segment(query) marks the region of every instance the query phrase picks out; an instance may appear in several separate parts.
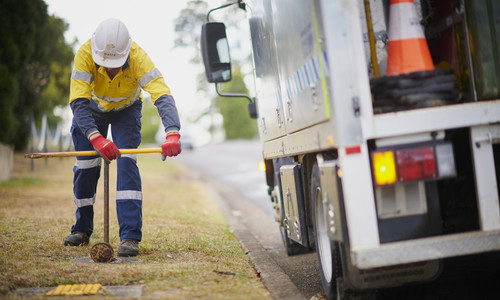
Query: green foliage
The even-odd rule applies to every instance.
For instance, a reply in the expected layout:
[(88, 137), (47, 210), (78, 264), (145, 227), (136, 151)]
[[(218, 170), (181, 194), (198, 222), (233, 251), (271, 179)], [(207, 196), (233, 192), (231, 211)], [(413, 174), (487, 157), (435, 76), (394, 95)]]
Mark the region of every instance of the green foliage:
[[(226, 139), (230, 140), (237, 139), (250, 139), (255, 137), (258, 134), (256, 121), (249, 116), (247, 99), (243, 98), (231, 98), (218, 96), (216, 100), (216, 104), (223, 117), (223, 125), (226, 135)], [(239, 68), (236, 67), (232, 75), (232, 81), (224, 85), (224, 93), (236, 93), (247, 94), (248, 91), (243, 80), (243, 76)]]
[(143, 113), (142, 120), (142, 126), (141, 130), (142, 138), (142, 143), (150, 144), (151, 143), (155, 143), (155, 135), (160, 125), (160, 118), (156, 108), (151, 102), (150, 98), (145, 98), (143, 104), (142, 115)]
[[(0, 84), (2, 92), (0, 96), (0, 129), (0, 142), (13, 145), (19, 150), (26, 146), (29, 135), (29, 116), (32, 111), (37, 118), (47, 112), (51, 113), (54, 106), (60, 104), (63, 98), (67, 98), (67, 89), (58, 90), (64, 80), (63, 77), (68, 77), (72, 54), (72, 48), (64, 42), (63, 34), (66, 29), (66, 24), (61, 20), (54, 17), (49, 17), (47, 13), (47, 5), (41, 0), (0, 0), (0, 41)], [(50, 98), (44, 99), (43, 93), (49, 83), (49, 92)], [(56, 71), (52, 73), (54, 62)]]
[(51, 55), (50, 59), (51, 63), (47, 84), (44, 89), (42, 95), (42, 101), (39, 102), (35, 110), (38, 115), (48, 114), (49, 118), (49, 124), (55, 126), (56, 117), (54, 119), (52, 112), (54, 107), (59, 106), (64, 106), (68, 105), (71, 71), (71, 65), (74, 55), (72, 47), (65, 42), (64, 37), (64, 33), (68, 27), (64, 20), (51, 16), (49, 19), (47, 37), (47, 46), (49, 47)]

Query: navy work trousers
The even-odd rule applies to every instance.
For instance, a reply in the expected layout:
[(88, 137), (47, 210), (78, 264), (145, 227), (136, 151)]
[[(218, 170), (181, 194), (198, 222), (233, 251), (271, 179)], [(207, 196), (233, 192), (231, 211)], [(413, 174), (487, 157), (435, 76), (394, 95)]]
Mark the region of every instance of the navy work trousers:
[[(140, 174), (137, 165), (137, 155), (123, 155), (117, 160), (116, 207), (119, 226), (120, 239), (129, 239), (142, 240), (142, 191)], [(102, 157), (89, 156), (85, 157), (78, 157), (74, 167), (74, 185), (73, 190), (76, 207), (76, 223), (71, 227), (71, 232), (78, 231), (85, 232), (90, 236), (93, 231), (93, 221), (94, 213), (93, 206), (95, 202), (97, 185), (100, 174)], [(107, 138), (108, 129), (111, 125), (111, 133), (113, 141), (119, 149), (137, 148), (141, 141), (141, 116), (142, 102), (138, 101), (133, 105), (121, 111), (94, 116), (95, 121), (99, 131), (103, 136)], [(94, 150), (92, 145), (73, 119), (71, 130), (75, 151)]]

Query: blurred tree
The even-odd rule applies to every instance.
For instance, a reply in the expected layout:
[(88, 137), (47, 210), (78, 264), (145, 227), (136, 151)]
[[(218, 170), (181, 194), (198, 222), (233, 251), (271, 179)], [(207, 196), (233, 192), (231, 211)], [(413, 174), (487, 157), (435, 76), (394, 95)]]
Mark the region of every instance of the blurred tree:
[[(186, 3), (186, 7), (181, 10), (180, 14), (175, 21), (175, 27), (176, 37), (174, 41), (174, 47), (179, 47), (189, 49), (191, 50), (192, 54), (190, 61), (193, 64), (198, 65), (202, 64), (200, 42), (200, 36), (202, 24), (206, 23), (206, 15), (208, 11), (208, 4), (203, 0), (191, 0)], [(198, 92), (207, 91), (209, 86), (204, 73), (200, 73), (197, 77), (197, 82), (196, 84)], [(206, 114), (206, 112), (201, 114), (202, 116)]]
[(59, 121), (57, 117), (53, 116), (52, 112), (54, 107), (59, 106), (67, 106), (68, 104), (72, 63), (74, 56), (73, 45), (66, 43), (64, 38), (64, 34), (68, 28), (68, 24), (62, 19), (52, 16), (49, 17), (47, 36), (47, 43), (51, 54), (50, 59), (50, 70), (47, 83), (42, 94), (42, 100), (38, 104), (35, 109), (38, 115), (48, 114), (49, 118), (49, 124), (55, 125), (55, 122)]
[[(0, 142), (14, 145), (16, 149), (22, 149), (26, 146), (29, 136), (29, 116), (32, 111), (37, 119), (45, 112), (53, 120), (52, 110), (57, 105), (66, 104), (69, 85), (70, 64), (73, 56), (72, 47), (65, 43), (63, 35), (68, 26), (61, 20), (47, 15), (47, 5), (41, 0), (0, 0), (0, 48), (0, 85), (2, 92), (0, 96), (0, 129)], [(42, 97), (47, 89), (47, 98)], [(67, 87), (62, 87), (65, 80)]]
[(155, 136), (157, 132), (160, 125), (161, 120), (158, 114), (157, 108), (152, 104), (150, 96), (145, 93), (144, 98), (142, 112), (142, 125), (141, 129), (142, 141), (143, 144), (150, 144), (155, 143)]
[[(186, 6), (176, 20), (175, 30), (177, 37), (174, 41), (175, 46), (196, 49), (191, 59), (191, 63), (196, 64), (202, 64), (200, 50), (200, 35), (202, 25), (207, 22), (207, 14), (209, 10), (216, 7), (212, 3), (210, 8), (205, 0), (192, 0), (187, 2)], [(255, 137), (257, 133), (257, 129), (256, 122), (249, 117), (246, 99), (225, 98), (218, 96), (216, 98), (216, 106), (224, 119), (223, 123), (226, 134), (226, 139), (249, 138)], [(210, 21), (214, 21), (217, 16), (222, 16), (221, 18), (228, 28), (237, 28), (244, 15), (242, 10), (236, 5), (233, 5), (217, 11), (210, 15)], [(235, 70), (232, 81), (224, 85), (226, 93), (249, 93), (243, 79), (244, 76), (239, 68), (234, 67), (242, 64), (233, 58), (232, 65)], [(197, 90), (200, 92), (205, 92), (212, 89), (209, 85), (203, 72), (198, 75)], [(215, 113), (210, 105), (198, 115), (191, 119), (195, 122), (204, 116)], [(233, 47), (238, 47), (240, 43), (236, 43)]]
[[(237, 139), (251, 139), (257, 136), (257, 125), (254, 119), (250, 118), (248, 110), (248, 101), (245, 97), (240, 99), (217, 96), (216, 104), (223, 117), (223, 126), (225, 131), (226, 139), (230, 140)], [(240, 68), (233, 68), (232, 80), (224, 85), (223, 92), (226, 93), (232, 93), (249, 94), (243, 79), (243, 75), (240, 70)]]
[(185, 8), (181, 10), (180, 14), (175, 21), (175, 31), (178, 35), (174, 41), (174, 47), (193, 47), (196, 49), (195, 53), (190, 62), (196, 63), (200, 63), (201, 61), (199, 53), (200, 51), (200, 39), (201, 25), (206, 22), (206, 15), (208, 10), (208, 6), (206, 2), (202, 0), (193, 0), (187, 2)]

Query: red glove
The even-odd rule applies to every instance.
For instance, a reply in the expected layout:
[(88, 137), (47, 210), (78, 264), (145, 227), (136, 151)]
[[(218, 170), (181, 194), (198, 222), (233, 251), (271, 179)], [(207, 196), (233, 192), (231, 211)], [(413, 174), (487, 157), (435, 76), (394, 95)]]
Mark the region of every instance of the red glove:
[(104, 138), (101, 134), (95, 134), (91, 137), (90, 141), (97, 152), (102, 156), (104, 160), (108, 163), (112, 160), (116, 159), (121, 157), (121, 154), (119, 150), (114, 143), (109, 140)]
[(171, 133), (166, 136), (166, 140), (162, 145), (162, 160), (165, 160), (166, 156), (171, 157), (180, 154), (181, 150), (179, 139), (180, 139), (180, 134), (178, 133)]

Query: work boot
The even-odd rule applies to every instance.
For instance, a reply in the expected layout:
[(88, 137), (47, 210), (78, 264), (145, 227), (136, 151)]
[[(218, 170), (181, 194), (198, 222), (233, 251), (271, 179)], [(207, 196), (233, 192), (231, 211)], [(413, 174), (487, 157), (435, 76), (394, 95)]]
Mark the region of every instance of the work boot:
[(64, 243), (65, 246), (69, 245), (72, 246), (79, 246), (88, 245), (89, 241), (89, 237), (86, 232), (75, 231), (65, 238)]
[(139, 251), (139, 242), (138, 240), (130, 239), (126, 239), (122, 240), (121, 244), (118, 249), (118, 256), (122, 257), (126, 257), (137, 256)]

